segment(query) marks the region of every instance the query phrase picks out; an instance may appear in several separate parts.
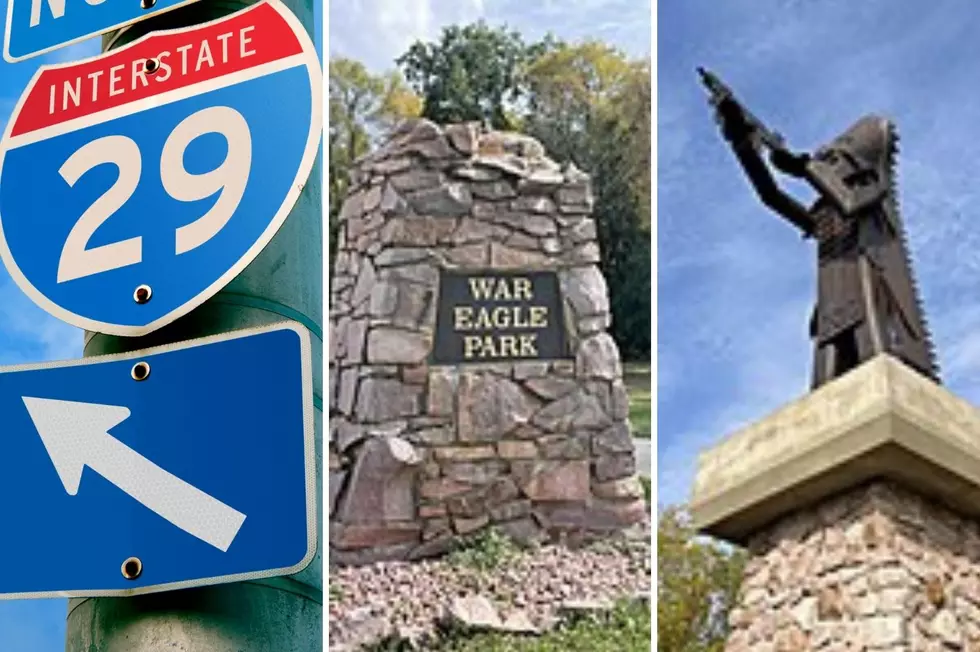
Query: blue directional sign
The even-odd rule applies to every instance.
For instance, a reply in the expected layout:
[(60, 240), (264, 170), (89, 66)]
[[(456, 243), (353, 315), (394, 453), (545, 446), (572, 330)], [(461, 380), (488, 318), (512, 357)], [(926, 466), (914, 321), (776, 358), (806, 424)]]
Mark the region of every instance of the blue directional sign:
[(17, 285), (36, 303), (59, 319), (84, 329), (122, 336), (141, 336), (174, 321), (217, 293), (256, 257), (277, 232), (298, 200), (314, 163), (322, 129), (321, 70), (313, 42), (296, 17), (277, 0), (265, 0), (227, 18), (192, 28), (151, 34), (119, 50), (81, 62), (40, 68), (19, 102), (0, 142), (0, 256)]
[(4, 53), (4, 59), (12, 63), (43, 54), (67, 45), (119, 28), (195, 1), (191, 0), (151, 0), (122, 2), (99, 0), (8, 0)]
[(71, 361), (0, 368), (0, 524), (0, 598), (63, 597), (128, 595), (295, 573), (309, 565), (317, 544), (312, 369), (309, 332), (289, 322), (132, 353)]

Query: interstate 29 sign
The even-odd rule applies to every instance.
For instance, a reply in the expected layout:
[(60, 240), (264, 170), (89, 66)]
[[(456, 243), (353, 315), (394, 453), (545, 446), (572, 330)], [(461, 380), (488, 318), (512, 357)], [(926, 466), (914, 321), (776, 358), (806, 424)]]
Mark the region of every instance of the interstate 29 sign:
[(0, 256), (19, 287), (47, 312), (79, 328), (121, 336), (140, 336), (164, 326), (207, 300), (241, 272), (268, 244), (293, 208), (312, 169), (322, 130), (321, 69), (314, 45), (299, 20), (278, 0), (265, 0), (230, 16), (190, 28), (152, 33), (118, 50), (83, 61), (40, 67), (22, 96), (0, 141)]

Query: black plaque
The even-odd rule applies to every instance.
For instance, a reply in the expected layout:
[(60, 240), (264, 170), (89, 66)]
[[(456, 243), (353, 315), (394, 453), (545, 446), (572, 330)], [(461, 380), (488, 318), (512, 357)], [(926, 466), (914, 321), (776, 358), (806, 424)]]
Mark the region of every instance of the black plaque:
[(484, 363), (523, 360), (553, 360), (569, 358), (562, 304), (556, 272), (483, 271), (479, 272), (461, 272), (441, 270), (437, 311), (435, 341), (432, 357), (432, 364)]

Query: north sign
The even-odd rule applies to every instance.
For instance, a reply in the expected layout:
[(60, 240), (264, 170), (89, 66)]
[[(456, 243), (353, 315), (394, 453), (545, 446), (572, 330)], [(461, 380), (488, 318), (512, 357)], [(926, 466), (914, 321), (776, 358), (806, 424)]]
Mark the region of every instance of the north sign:
[(8, 0), (4, 46), (4, 60), (13, 63), (53, 51), (60, 48), (131, 24), (139, 21), (191, 3), (196, 0), (61, 0)]
[(122, 336), (142, 336), (172, 322), (213, 296), (246, 267), (272, 239), (299, 198), (315, 161), (322, 128), (321, 72), (314, 45), (299, 21), (279, 0), (266, 0), (223, 19), (187, 29), (153, 33), (114, 52), (81, 62), (40, 68), (18, 103), (0, 141), (0, 256), (18, 286), (37, 304), (62, 321), (87, 330)]
[(0, 538), (0, 598), (122, 596), (297, 573), (314, 558), (317, 540), (313, 395), (310, 335), (303, 327), (290, 322), (131, 353), (63, 362), (0, 368), (0, 414), (4, 416), (0, 448), (0, 517), (6, 535)]

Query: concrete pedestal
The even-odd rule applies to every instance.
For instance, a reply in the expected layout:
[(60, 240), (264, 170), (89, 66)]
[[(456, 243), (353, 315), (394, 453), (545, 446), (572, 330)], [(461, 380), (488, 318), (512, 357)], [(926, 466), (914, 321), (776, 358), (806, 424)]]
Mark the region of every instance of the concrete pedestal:
[(780, 651), (827, 650), (980, 650), (980, 411), (887, 356), (881, 356), (730, 437), (701, 456), (691, 508), (695, 525), (703, 532), (748, 547), (751, 554), (737, 605), (730, 617), (732, 632), (726, 650)]

